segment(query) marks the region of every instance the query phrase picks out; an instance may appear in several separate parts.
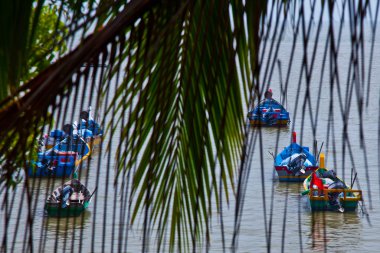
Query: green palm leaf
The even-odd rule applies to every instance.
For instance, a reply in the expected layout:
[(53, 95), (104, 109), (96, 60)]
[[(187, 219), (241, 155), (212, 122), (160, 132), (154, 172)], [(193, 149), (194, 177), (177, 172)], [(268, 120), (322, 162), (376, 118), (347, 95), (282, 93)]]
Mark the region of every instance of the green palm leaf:
[[(99, 88), (102, 93), (96, 97), (98, 107), (105, 105), (107, 115), (113, 115), (113, 120), (108, 126), (108, 133), (112, 136), (121, 129), (119, 140), (111, 139), (108, 148), (115, 142), (119, 142), (116, 155), (119, 159), (117, 165), (117, 177), (127, 181), (131, 171), (133, 184), (130, 194), (132, 211), (131, 224), (139, 217), (143, 219), (144, 241), (156, 230), (158, 248), (162, 247), (168, 233), (171, 251), (188, 249), (190, 243), (195, 250), (199, 242), (210, 243), (210, 221), (213, 208), (220, 209), (220, 202), (224, 197), (228, 203), (230, 186), (235, 194), (235, 173), (241, 160), (244, 135), (244, 119), (243, 106), (249, 102), (246, 92), (252, 88), (250, 69), (255, 68), (258, 43), (257, 33), (263, 6), (252, 4), (244, 5), (243, 1), (131, 1), (126, 5), (117, 1), (111, 5), (107, 0), (96, 6), (94, 1), (79, 1), (73, 6), (61, 5), (60, 13), (67, 8), (72, 8), (71, 23), (67, 40), (69, 44), (82, 33), (83, 39), (75, 47), (0, 103), (0, 131), (4, 133), (19, 129), (26, 121), (33, 125), (40, 125), (51, 105), (62, 107), (57, 98), (68, 96), (73, 88), (83, 82), (87, 85), (89, 75), (98, 75), (89, 69), (92, 64), (109, 67), (101, 70)], [(25, 29), (32, 27), (31, 38), (38, 27), (38, 11), (31, 26), (27, 25)], [(2, 95), (8, 94), (7, 89), (16, 85), (1, 81)], [(241, 14), (245, 13), (250, 23), (247, 37)], [(28, 48), (27, 39), (21, 38), (22, 44), (14, 47)], [(22, 148), (14, 146), (16, 153), (22, 154)], [(223, 185), (223, 191), (218, 191), (218, 181)], [(10, 64), (22, 66), (23, 62)], [(4, 70), (2, 80), (7, 79)], [(110, 90), (114, 91), (108, 100)], [(42, 131), (36, 127), (35, 133)], [(29, 134), (24, 131), (23, 138)], [(88, 9), (87, 15), (82, 11)], [(5, 44), (2, 48), (11, 47)], [(91, 90), (95, 90), (93, 82)], [(16, 113), (19, 117), (12, 117)]]

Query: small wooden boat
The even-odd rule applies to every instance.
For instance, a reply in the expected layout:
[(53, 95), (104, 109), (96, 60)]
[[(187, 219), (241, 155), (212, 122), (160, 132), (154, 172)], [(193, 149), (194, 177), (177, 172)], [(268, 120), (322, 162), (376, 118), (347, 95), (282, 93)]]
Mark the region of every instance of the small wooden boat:
[(296, 134), (294, 131), (293, 134), (292, 142), (289, 146), (285, 147), (283, 151), (276, 156), (274, 160), (274, 166), (278, 176), (280, 182), (301, 182), (314, 171), (318, 169), (317, 161), (313, 155), (309, 151), (309, 147), (301, 146), (296, 143)]
[(272, 98), (272, 91), (270, 90), (266, 92), (265, 99), (258, 104), (255, 108), (248, 113), (248, 117), (252, 126), (262, 126), (281, 127), (288, 126), (290, 121), (289, 112), (287, 112), (285, 108), (278, 102)]
[(311, 175), (305, 179), (303, 185), (305, 190), (301, 195), (307, 195), (310, 205), (312, 211), (323, 210), (340, 211), (338, 212), (351, 211), (355, 211), (359, 201), (362, 201), (362, 190), (354, 190), (341, 179), (337, 177), (334, 171), (325, 169), (324, 154), (321, 154), (320, 159), (320, 168)]
[(39, 152), (37, 158), (37, 162), (33, 161), (30, 166), (28, 170), (28, 175), (32, 177), (69, 177), (73, 172), (75, 168), (79, 166), (81, 162), (90, 156), (91, 152), (91, 149), (88, 143), (87, 143), (80, 137), (76, 135), (72, 136), (68, 136), (59, 143), (52, 148), (44, 152)]
[(55, 189), (51, 195), (47, 199), (45, 205), (45, 209), (48, 215), (48, 216), (61, 217), (74, 216), (78, 216), (86, 209), (87, 209), (91, 201), (91, 199), (95, 191), (91, 194), (87, 187), (81, 183), (78, 179), (73, 179)]

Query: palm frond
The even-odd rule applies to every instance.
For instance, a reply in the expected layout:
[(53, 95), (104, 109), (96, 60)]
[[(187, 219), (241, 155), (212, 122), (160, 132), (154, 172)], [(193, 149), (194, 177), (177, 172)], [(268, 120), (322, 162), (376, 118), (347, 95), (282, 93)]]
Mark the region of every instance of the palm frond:
[[(247, 78), (248, 68), (254, 67), (258, 40), (250, 42), (251, 52), (249, 61), (246, 55), (249, 48), (244, 28), (232, 28), (230, 22), (237, 22), (238, 18), (231, 20), (229, 1), (216, 1), (206, 2), (186, 1), (177, 3), (161, 1), (131, 1), (124, 6), (121, 2), (96, 4), (78, 1), (75, 6), (60, 5), (58, 18), (62, 17), (65, 8), (71, 8), (69, 31), (67, 41), (70, 52), (60, 58), (0, 103), (0, 132), (5, 133), (14, 131), (9, 140), (18, 135), (22, 140), (31, 134), (25, 128), (22, 135), (20, 128), (26, 123), (31, 126), (40, 126), (50, 111), (65, 107), (63, 100), (78, 96), (78, 86), (88, 86), (90, 76), (99, 78), (98, 88), (91, 84), (91, 90), (101, 92), (95, 97), (97, 108), (105, 107), (105, 118), (114, 115), (106, 131), (112, 138), (120, 128), (120, 140), (110, 139), (107, 150), (111, 152), (113, 144), (118, 141), (116, 156), (120, 158), (117, 164), (117, 179), (128, 181), (132, 171), (132, 190), (122, 194), (129, 195), (130, 206), (134, 208), (131, 217), (132, 224), (140, 215), (143, 219), (144, 241), (151, 236), (153, 229), (157, 231), (158, 248), (163, 246), (168, 232), (170, 250), (189, 248), (190, 243), (195, 250), (199, 242), (210, 243), (210, 222), (213, 206), (220, 208), (221, 193), (229, 201), (229, 187), (235, 188), (234, 176), (242, 154), (240, 149), (244, 136), (243, 99), (241, 89), (248, 90), (252, 82)], [(16, 144), (11, 157), (3, 144), (0, 151), (15, 160), (26, 160), (23, 149)], [(40, 1), (30, 29), (32, 39), (38, 27), (38, 14), (43, 5)], [(89, 69), (95, 65), (108, 66), (99, 72)], [(34, 128), (33, 140), (41, 132), (42, 127)], [(219, 177), (223, 185), (224, 192), (218, 192)], [(254, 13), (249, 12), (249, 17), (261, 14), (260, 8)], [(74, 46), (78, 34), (82, 34), (82, 40)], [(244, 68), (236, 68), (236, 56)], [(129, 208), (121, 211), (123, 216), (129, 216)], [(80, 108), (83, 108), (85, 96), (83, 94)], [(242, 8), (242, 2), (236, 2), (237, 8)], [(241, 84), (238, 75), (247, 80)], [(87, 13), (82, 13), (85, 5), (88, 9)], [(31, 144), (26, 144), (22, 146), (31, 148)], [(236, 50), (235, 40), (239, 43)]]

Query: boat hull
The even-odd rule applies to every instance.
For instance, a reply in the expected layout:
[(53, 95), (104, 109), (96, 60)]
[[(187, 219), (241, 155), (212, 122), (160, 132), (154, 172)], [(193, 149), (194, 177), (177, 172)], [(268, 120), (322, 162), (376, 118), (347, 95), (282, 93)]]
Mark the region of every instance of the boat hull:
[(318, 166), (313, 166), (305, 167), (305, 173), (301, 175), (296, 176), (285, 166), (275, 166), (275, 169), (276, 171), (280, 182), (302, 182), (310, 175), (316, 170), (318, 169)]
[(81, 203), (69, 204), (71, 205), (64, 208), (63, 209), (59, 203), (46, 203), (45, 208), (47, 215), (51, 217), (75, 217), (80, 215), (88, 208), (89, 204), (89, 202), (84, 202), (83, 204)]
[(362, 200), (361, 191), (359, 190), (329, 190), (325, 189), (322, 193), (318, 193), (318, 190), (314, 190), (314, 192), (310, 192), (308, 195), (310, 207), (312, 211), (335, 211), (336, 207), (330, 204), (329, 198), (328, 197), (328, 193), (332, 191), (339, 191), (339, 193), (343, 193), (344, 196), (339, 198), (339, 200), (341, 204), (345, 211), (353, 211), (357, 210), (358, 202)]
[(258, 119), (250, 119), (250, 122), (251, 126), (270, 127), (285, 127), (289, 126), (289, 124), (290, 120), (288, 119), (277, 120), (277, 121), (269, 123), (266, 121), (265, 121)]
[(47, 155), (41, 152), (38, 156), (38, 162), (32, 162), (28, 170), (28, 176), (31, 177), (69, 177), (72, 173), (77, 165), (78, 160), (77, 159), (77, 153), (73, 152), (59, 152), (52, 155)]
[(31, 166), (28, 171), (28, 176), (31, 177), (70, 177), (72, 174), (75, 168), (75, 166), (60, 166), (56, 167), (53, 169), (49, 169), (45, 167)]

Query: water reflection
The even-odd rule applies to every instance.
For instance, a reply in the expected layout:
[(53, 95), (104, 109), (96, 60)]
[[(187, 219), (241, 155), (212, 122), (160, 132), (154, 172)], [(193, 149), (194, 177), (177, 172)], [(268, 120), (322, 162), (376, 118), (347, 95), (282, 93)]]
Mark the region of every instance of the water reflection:
[(38, 246), (39, 251), (43, 250), (49, 252), (57, 251), (59, 249), (63, 249), (63, 251), (79, 251), (79, 249), (87, 248), (89, 247), (88, 242), (89, 238), (88, 229), (91, 223), (91, 211), (84, 211), (84, 213), (78, 217), (60, 217), (62, 218), (43, 216), (42, 229), (39, 241), (36, 246)]
[(283, 195), (300, 196), (301, 192), (302, 194), (303, 188), (302, 183), (296, 182), (280, 182), (276, 181), (278, 182), (274, 182), (274, 187), (277, 195), (278, 194)]
[(47, 231), (52, 232), (57, 232), (58, 236), (64, 234), (68, 231), (80, 229), (85, 229), (88, 225), (89, 220), (90, 222), (91, 212), (87, 210), (82, 213), (84, 214), (77, 217), (60, 217), (62, 218), (56, 217), (45, 217), (43, 222), (43, 226), (45, 227)]
[(314, 251), (328, 251), (332, 249), (339, 250), (344, 248), (346, 249), (354, 247), (360, 243), (362, 226), (360, 218), (356, 212), (339, 213), (335, 212), (310, 212), (306, 220), (306, 224), (310, 229), (308, 235), (309, 240), (308, 243), (308, 248)]
[[(274, 138), (278, 135), (276, 134), (289, 134), (290, 132), (290, 127), (288, 126), (284, 127), (250, 127), (250, 132), (252, 133), (256, 133), (260, 132), (266, 137), (270, 137)], [(289, 141), (290, 139), (290, 134), (289, 136)]]

